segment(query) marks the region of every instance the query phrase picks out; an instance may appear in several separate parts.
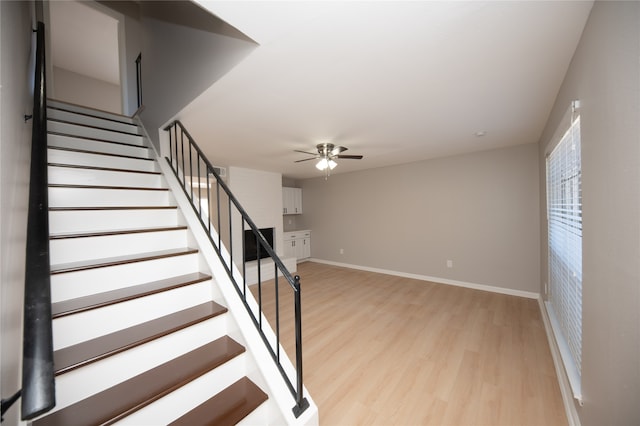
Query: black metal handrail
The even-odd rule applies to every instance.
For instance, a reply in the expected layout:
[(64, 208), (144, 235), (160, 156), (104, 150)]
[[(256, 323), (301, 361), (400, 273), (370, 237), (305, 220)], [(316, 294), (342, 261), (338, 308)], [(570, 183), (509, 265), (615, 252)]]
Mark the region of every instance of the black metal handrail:
[[(292, 412), (297, 417), (310, 405), (303, 394), (301, 308), (300, 285), (300, 276), (293, 277), (223, 180), (191, 136), (179, 121), (175, 121), (164, 129), (169, 133), (169, 157), (165, 157), (182, 187), (210, 240), (237, 292), (246, 308), (296, 402)], [(279, 274), (285, 279), (293, 293), (294, 302), (295, 364), (295, 387), (280, 360), (280, 315)], [(251, 230), (256, 240), (258, 303), (259, 312), (255, 313), (247, 301), (247, 261), (243, 258), (234, 262), (234, 242), (242, 247), (246, 225)], [(266, 261), (272, 260), (274, 267), (275, 315), (275, 342), (271, 342), (264, 332), (262, 324), (262, 289), (263, 281), (261, 253), (266, 252)], [(241, 277), (234, 273), (234, 265), (241, 265)], [(234, 225), (236, 231), (241, 230), (239, 242), (234, 239)], [(237, 283), (242, 279), (242, 287)], [(221, 196), (227, 198), (221, 202)], [(210, 218), (213, 213), (215, 218)]]
[(29, 420), (52, 409), (55, 405), (55, 391), (53, 357), (50, 272), (48, 203), (47, 146), (46, 78), (45, 69), (45, 28), (43, 22), (38, 22), (35, 74), (30, 179), (26, 250), (23, 345), (22, 397), (21, 408), (23, 420)]

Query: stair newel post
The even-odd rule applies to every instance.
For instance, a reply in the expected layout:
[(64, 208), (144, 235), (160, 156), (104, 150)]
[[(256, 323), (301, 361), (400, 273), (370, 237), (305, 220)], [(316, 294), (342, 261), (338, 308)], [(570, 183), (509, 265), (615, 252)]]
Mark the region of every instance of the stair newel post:
[(296, 404), (293, 410), (294, 416), (298, 417), (309, 405), (308, 401), (304, 398), (303, 392), (302, 339), (301, 312), (301, 295), (300, 276), (296, 275), (294, 278), (294, 292), (295, 328), (296, 350)]

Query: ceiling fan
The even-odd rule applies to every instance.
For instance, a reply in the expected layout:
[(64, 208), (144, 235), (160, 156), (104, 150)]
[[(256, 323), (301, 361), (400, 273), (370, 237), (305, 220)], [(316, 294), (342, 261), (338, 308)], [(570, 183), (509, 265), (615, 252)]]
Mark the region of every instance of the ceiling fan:
[(336, 159), (362, 159), (363, 155), (346, 155), (341, 153), (349, 149), (343, 146), (336, 146), (331, 143), (322, 143), (317, 145), (316, 144), (317, 153), (298, 150), (293, 150), (296, 152), (312, 155), (314, 157), (294, 161), (297, 162), (302, 162), (316, 159), (320, 159), (316, 164), (316, 168), (326, 172), (326, 176), (337, 166)]

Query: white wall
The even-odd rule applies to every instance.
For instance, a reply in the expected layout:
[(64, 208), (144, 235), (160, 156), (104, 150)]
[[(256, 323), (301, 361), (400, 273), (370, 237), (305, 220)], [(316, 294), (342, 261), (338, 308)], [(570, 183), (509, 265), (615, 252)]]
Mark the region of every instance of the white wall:
[[(297, 222), (301, 229), (312, 229), (311, 257), (328, 261), (466, 283), (534, 293), (539, 292), (539, 236), (538, 155), (536, 143), (513, 147), (330, 176), (328, 181), (321, 177), (301, 181), (303, 192), (303, 214)], [(447, 268), (447, 260), (453, 260), (453, 268)]]
[[(30, 64), (32, 32), (30, 2), (11, 2), (1, 1), (0, 6), (0, 86), (1, 90), (0, 123), (0, 262), (0, 351), (1, 375), (0, 392), (3, 399), (12, 395), (21, 387), (22, 319), (25, 264), (26, 230), (31, 140), (31, 122), (24, 123), (24, 114), (31, 114), (33, 70)], [(18, 424), (20, 410), (18, 401), (5, 415), (5, 424)]]
[(121, 94), (121, 87), (117, 85), (73, 72), (59, 67), (53, 67), (54, 77), (55, 93), (53, 96), (55, 99), (81, 105), (85, 105), (106, 111), (117, 113), (122, 113)]
[(144, 106), (141, 117), (153, 143), (158, 146), (158, 130), (179, 113), (185, 106), (196, 98), (252, 51), (257, 45), (230, 26), (191, 2), (180, 1), (176, 2), (140, 2), (140, 12), (143, 38), (142, 53), (142, 79)]
[[(283, 239), (282, 216), (282, 177), (280, 173), (267, 172), (236, 167), (228, 167), (228, 185), (235, 196), (254, 222), (258, 228), (275, 227), (274, 243), (278, 256), (282, 255)], [(235, 259), (242, 259), (242, 247), (235, 243), (233, 254)], [(234, 229), (234, 243), (242, 240), (241, 227), (237, 226)], [(238, 224), (238, 220), (234, 218), (235, 223)]]
[(585, 406), (575, 405), (582, 426), (611, 425), (640, 425), (640, 111), (640, 2), (598, 2), (594, 5), (547, 124), (540, 143), (541, 233), (541, 290), (547, 275), (547, 232), (545, 211), (544, 154), (555, 129), (573, 99), (581, 101), (581, 128), (583, 233), (582, 390)]

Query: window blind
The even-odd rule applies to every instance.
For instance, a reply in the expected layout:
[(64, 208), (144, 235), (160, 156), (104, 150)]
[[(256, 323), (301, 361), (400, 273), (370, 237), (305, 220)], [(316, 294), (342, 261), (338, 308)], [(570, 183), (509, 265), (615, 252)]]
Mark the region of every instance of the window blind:
[(582, 211), (580, 118), (576, 102), (572, 105), (570, 125), (556, 146), (547, 157), (547, 200), (549, 271), (549, 295), (547, 307), (556, 339), (575, 397), (581, 401), (580, 385), (582, 346)]

